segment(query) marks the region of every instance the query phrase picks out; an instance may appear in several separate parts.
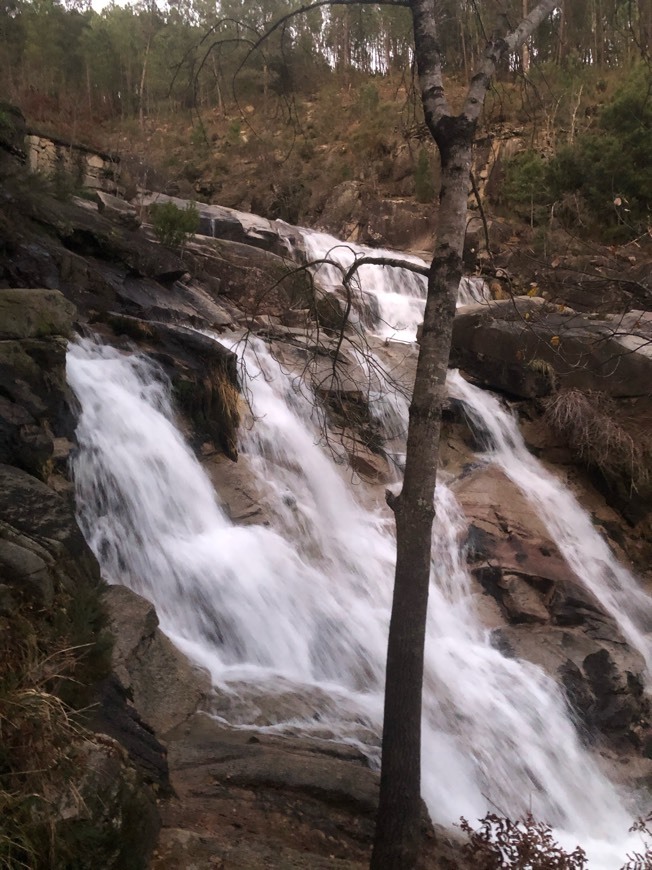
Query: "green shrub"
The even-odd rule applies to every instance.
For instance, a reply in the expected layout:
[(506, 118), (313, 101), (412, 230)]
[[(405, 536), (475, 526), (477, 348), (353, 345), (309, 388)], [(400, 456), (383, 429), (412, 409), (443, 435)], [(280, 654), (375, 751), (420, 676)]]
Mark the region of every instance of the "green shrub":
[(185, 209), (181, 209), (171, 202), (151, 205), (149, 210), (153, 231), (159, 241), (168, 248), (180, 248), (190, 236), (197, 232), (199, 225), (199, 213), (194, 203), (189, 203)]
[(419, 153), (414, 173), (415, 191), (417, 201), (421, 203), (432, 203), (435, 196), (435, 190), (433, 172), (427, 149), (422, 148)]
[(366, 83), (360, 89), (358, 95), (358, 108), (361, 113), (374, 113), (378, 108), (380, 104), (380, 95), (378, 89), (374, 83)]
[(652, 75), (646, 67), (635, 68), (609, 105), (605, 107), (600, 115), (597, 128), (581, 135), (571, 144), (564, 146), (549, 160), (543, 159), (533, 151), (525, 151), (506, 163), (501, 201), (533, 224), (541, 223), (550, 216), (553, 203), (555, 218), (563, 225), (578, 228), (607, 242), (625, 242), (646, 232), (652, 218), (652, 109)]
[(534, 224), (538, 224), (547, 213), (551, 197), (548, 182), (549, 166), (542, 156), (534, 150), (526, 150), (516, 155), (510, 160), (505, 162), (505, 178), (501, 193), (501, 200), (509, 205), (516, 214)]

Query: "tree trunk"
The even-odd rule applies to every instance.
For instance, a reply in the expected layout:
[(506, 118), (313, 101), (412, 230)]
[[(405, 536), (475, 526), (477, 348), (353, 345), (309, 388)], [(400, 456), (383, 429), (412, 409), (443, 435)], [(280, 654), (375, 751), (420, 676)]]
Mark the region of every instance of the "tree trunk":
[(148, 59), (151, 42), (151, 33), (149, 33), (147, 41), (144, 56), (140, 81), (139, 90), (139, 122), (141, 131), (144, 131), (144, 118), (145, 112), (144, 97)]
[(463, 110), (457, 117), (451, 114), (443, 86), (441, 52), (437, 35), (436, 0), (411, 0), (416, 56), (425, 121), (440, 151), (441, 167), (437, 240), (428, 278), (428, 292), (409, 418), (405, 474), (400, 496), (387, 496), (396, 518), (397, 556), (391, 620), (389, 628), (379, 804), (370, 870), (412, 870), (416, 867), (420, 846), (421, 796), (421, 708), (432, 530), (442, 408), (446, 395), (446, 377), (458, 289), (462, 273), (462, 255), (465, 232), (474, 134), (484, 100), (499, 61), (518, 49), (556, 5), (555, 0), (542, 0), (511, 34), (491, 41), (470, 83)]
[(410, 409), (405, 474), (401, 494), (392, 504), (395, 512), (397, 536), (397, 559), (387, 661), (380, 797), (371, 870), (406, 870), (415, 866), (419, 847), (421, 745), (421, 715), (424, 649), (434, 512), (433, 497), (436, 483), (442, 406), (446, 398), (446, 378), (457, 295), (462, 272), (462, 258), (471, 156), (472, 129), (458, 123), (438, 132), (442, 161), (438, 243), (429, 273), (428, 292), (413, 394)]
[[(530, 67), (530, 53), (527, 41), (524, 41), (521, 50), (521, 64), (522, 72), (525, 76), (529, 73)], [(522, 5), (522, 13), (524, 19), (526, 17), (527, 13), (528, 0), (523, 0)]]

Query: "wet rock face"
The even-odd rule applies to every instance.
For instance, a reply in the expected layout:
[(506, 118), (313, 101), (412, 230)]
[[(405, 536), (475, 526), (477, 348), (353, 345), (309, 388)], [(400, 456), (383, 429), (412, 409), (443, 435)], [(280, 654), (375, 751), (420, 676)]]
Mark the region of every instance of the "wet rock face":
[(66, 336), (71, 333), (74, 308), (58, 291), (43, 289), (0, 289), (0, 462), (14, 464), (42, 478), (47, 474), (54, 447), (53, 437), (69, 435), (72, 430), (72, 420), (68, 408), (68, 392), (65, 379)]
[(584, 727), (589, 739), (601, 739), (622, 749), (640, 747), (640, 725), (650, 717), (649, 703), (643, 694), (644, 661), (639, 654), (630, 649), (614, 621), (605, 614), (597, 601), (577, 580), (532, 508), (516, 487), (494, 466), (478, 466), (455, 483), (455, 491), (469, 522), (468, 559), (473, 574), (492, 606), (485, 605), (496, 645), (505, 653), (529, 660), (541, 667), (557, 681)]
[[(59, 459), (65, 461), (74, 427), (65, 376), (66, 343), (77, 311), (58, 291), (45, 289), (0, 289), (0, 655), (3, 684), (0, 703), (3, 726), (3, 774), (11, 772), (9, 799), (21, 810), (20, 784), (25, 780), (31, 793), (21, 799), (34, 805), (24, 822), (33, 832), (39, 866), (101, 867), (140, 870), (146, 866), (160, 825), (154, 794), (145, 782), (161, 787), (168, 773), (160, 744), (158, 765), (134, 767), (121, 745), (103, 733), (104, 686), (111, 681), (106, 616), (100, 598), (104, 586), (97, 562), (78, 527)], [(126, 699), (118, 695), (113, 704), (115, 737), (125, 740)], [(25, 758), (35, 734), (41, 758), (28, 764), (44, 770), (25, 774)], [(132, 719), (129, 730), (133, 745), (146, 743), (144, 723)], [(70, 726), (70, 710), (94, 711), (83, 715), (78, 712), (75, 727)], [(32, 699), (30, 707), (21, 704), (21, 693)], [(19, 704), (11, 703), (11, 692), (18, 693)], [(11, 670), (11, 680), (5, 680), (7, 665)], [(25, 649), (32, 656), (26, 668)], [(51, 676), (46, 665), (53, 661)]]
[(562, 306), (549, 305), (539, 298), (521, 297), (461, 308), (454, 324), (451, 365), (461, 368), (484, 385), (525, 399), (546, 395), (556, 386), (601, 391), (612, 397), (633, 397), (650, 395), (652, 381), (652, 354), (649, 343), (652, 335), (652, 314), (641, 312), (629, 312), (624, 318), (612, 315), (589, 318)]
[[(240, 403), (237, 355), (209, 336), (184, 326), (115, 314), (108, 317), (108, 324), (118, 336), (123, 335), (132, 341), (138, 341), (139, 347), (158, 363), (170, 380), (177, 405), (191, 425), (191, 440), (196, 447), (207, 441), (215, 443), (233, 461), (237, 460), (237, 436), (240, 417)], [(113, 343), (119, 345), (122, 341), (113, 339)]]
[[(368, 867), (378, 792), (378, 773), (370, 768), (363, 754), (357, 748), (323, 740), (263, 734), (229, 729), (207, 715), (199, 714), (168, 735), (172, 779), (177, 797), (163, 808), (163, 827), (152, 870), (191, 866), (203, 870), (220, 867), (244, 870), (262, 867), (302, 870), (361, 870)], [(423, 868), (455, 867), (466, 870), (467, 865), (446, 837), (436, 837), (424, 811)]]
[(158, 735), (163, 735), (189, 718), (210, 693), (211, 682), (207, 673), (192, 664), (158, 628), (158, 618), (153, 605), (145, 599), (123, 586), (111, 586), (105, 591), (104, 600), (108, 608), (110, 625), (115, 638), (112, 656), (113, 670), (123, 687), (129, 694), (137, 711)]

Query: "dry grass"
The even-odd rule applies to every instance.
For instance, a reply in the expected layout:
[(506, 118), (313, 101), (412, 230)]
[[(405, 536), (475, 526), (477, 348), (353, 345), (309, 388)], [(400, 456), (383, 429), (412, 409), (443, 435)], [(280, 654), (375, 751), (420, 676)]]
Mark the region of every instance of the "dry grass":
[(24, 646), (20, 651), (12, 650), (12, 655), (3, 657), (3, 678), (11, 665), (11, 677), (0, 681), (0, 868), (10, 870), (56, 865), (56, 839), (55, 834), (61, 785), (65, 779), (70, 750), (83, 731), (75, 722), (70, 708), (47, 688), (61, 677), (57, 664), (67, 667), (70, 660), (70, 651), (62, 650), (60, 655), (40, 659), (34, 658), (32, 650)]
[(88, 651), (88, 645), (73, 647), (47, 625), (42, 612), (23, 601), (9, 616), (0, 617), (0, 870), (16, 870), (24, 868), (56, 867), (59, 848), (56, 835), (63, 784), (68, 784), (63, 790), (68, 794), (73, 772), (72, 752), (84, 732), (76, 713), (59, 695), (63, 686), (75, 681), (81, 660)]
[(586, 464), (598, 468), (607, 480), (621, 479), (625, 481), (631, 492), (638, 491), (650, 482), (652, 475), (652, 433), (638, 430), (632, 422), (624, 418), (617, 404), (606, 395), (598, 392), (585, 392), (575, 389), (568, 389), (556, 393), (545, 401), (545, 421), (558, 433), (564, 437), (571, 448)]

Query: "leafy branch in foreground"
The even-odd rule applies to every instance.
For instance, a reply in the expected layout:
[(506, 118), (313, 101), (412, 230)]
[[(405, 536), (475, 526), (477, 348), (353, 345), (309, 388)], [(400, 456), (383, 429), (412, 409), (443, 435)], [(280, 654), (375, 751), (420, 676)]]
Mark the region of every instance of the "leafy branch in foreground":
[(465, 818), (461, 819), (460, 827), (470, 841), (463, 847), (463, 855), (476, 870), (588, 870), (586, 855), (579, 845), (569, 854), (554, 839), (550, 825), (536, 821), (529, 812), (522, 820), (515, 822), (491, 813), (480, 820), (480, 827), (475, 830)]
[(652, 842), (646, 840), (646, 836), (652, 838), (652, 831), (649, 826), (652, 822), (652, 812), (644, 819), (638, 819), (629, 831), (640, 833), (643, 839), (643, 844), (644, 852), (634, 852), (627, 855), (627, 862), (620, 870), (649, 870), (652, 866)]

